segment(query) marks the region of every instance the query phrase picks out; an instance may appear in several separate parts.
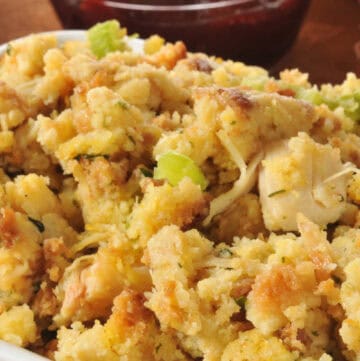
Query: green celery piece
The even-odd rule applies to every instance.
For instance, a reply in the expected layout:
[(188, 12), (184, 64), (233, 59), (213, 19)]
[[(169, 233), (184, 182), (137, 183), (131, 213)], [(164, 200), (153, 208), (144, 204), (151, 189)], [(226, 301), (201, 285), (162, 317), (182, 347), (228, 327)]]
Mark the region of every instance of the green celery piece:
[(170, 151), (163, 154), (158, 158), (158, 162), (157, 166), (154, 171), (154, 179), (167, 179), (171, 185), (176, 186), (184, 177), (188, 177), (196, 184), (200, 186), (202, 190), (205, 190), (208, 184), (208, 182), (200, 169), (192, 159), (184, 155), (174, 151)]
[(343, 108), (346, 115), (350, 118), (355, 121), (360, 121), (360, 92), (339, 96), (325, 96), (315, 87), (307, 89), (298, 89), (296, 98), (304, 100), (316, 105), (325, 104), (332, 110), (333, 110), (339, 107)]
[(315, 87), (311, 88), (304, 89), (302, 88), (298, 89), (296, 98), (307, 101), (315, 105), (319, 105), (323, 102), (323, 98), (319, 90)]
[(344, 109), (345, 115), (355, 121), (360, 121), (360, 94), (358, 91), (357, 93), (344, 95), (336, 97), (324, 97), (323, 102), (332, 110), (337, 109), (335, 108), (341, 107)]
[(107, 53), (119, 50), (122, 51), (126, 49), (126, 45), (124, 41), (124, 37), (126, 34), (126, 30), (120, 28), (120, 23), (116, 20), (109, 20), (95, 25), (88, 30), (87, 34), (91, 49), (94, 54), (99, 58), (104, 57)]
[(251, 75), (247, 75), (249, 76), (246, 76), (242, 79), (241, 84), (242, 86), (250, 88), (255, 90), (262, 91), (264, 90), (264, 87), (267, 81), (269, 81), (269, 77), (266, 75), (255, 75), (257, 76)]
[(346, 115), (350, 118), (356, 121), (360, 121), (360, 92), (355, 93), (350, 95), (346, 95), (339, 98), (339, 106), (343, 107)]

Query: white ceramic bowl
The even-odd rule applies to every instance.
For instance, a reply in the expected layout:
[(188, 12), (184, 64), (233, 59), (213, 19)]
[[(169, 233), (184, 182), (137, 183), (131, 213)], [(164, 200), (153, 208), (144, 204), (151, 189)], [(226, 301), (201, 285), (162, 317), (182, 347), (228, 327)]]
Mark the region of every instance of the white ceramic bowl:
[[(49, 360), (34, 353), (18, 347), (11, 345), (8, 343), (0, 340), (0, 361), (49, 361)], [(69, 40), (85, 40), (86, 36), (86, 32), (83, 30), (63, 30), (59, 31), (45, 32), (42, 34), (54, 34), (57, 38), (60, 45), (65, 42)], [(128, 38), (128, 43), (134, 52), (143, 53), (143, 40), (137, 39)], [(8, 43), (0, 45), (0, 56), (4, 54), (7, 48)], [(21, 38), (10, 41), (12, 43), (24, 38)]]
[(49, 361), (48, 359), (40, 356), (32, 352), (26, 350), (22, 348), (15, 346), (3, 341), (0, 341), (0, 361)]

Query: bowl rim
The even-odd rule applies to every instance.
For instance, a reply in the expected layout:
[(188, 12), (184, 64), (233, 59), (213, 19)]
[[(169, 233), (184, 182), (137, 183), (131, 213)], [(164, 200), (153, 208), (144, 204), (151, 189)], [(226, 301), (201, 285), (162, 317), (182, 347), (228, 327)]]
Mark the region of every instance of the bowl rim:
[(239, 5), (252, 5), (254, 10), (260, 6), (268, 8), (273, 8), (279, 6), (277, 5), (285, 0), (273, 0), (269, 3), (262, 0), (226, 0), (210, 1), (208, 0), (205, 2), (193, 4), (158, 5), (154, 4), (130, 3), (125, 2), (121, 1), (108, 0), (103, 2), (105, 6), (112, 8), (134, 11), (141, 11), (164, 12), (174, 12), (185, 11), (187, 12), (205, 10), (211, 10), (222, 9)]
[(61, 44), (67, 41), (72, 40), (85, 40), (86, 36), (86, 31), (84, 30), (80, 30), (74, 29), (76, 30), (58, 30), (43, 32), (32, 33), (15, 39), (10, 40), (7, 42), (0, 45), (0, 56), (1, 56), (6, 52), (7, 48), (8, 45), (14, 42), (20, 41), (32, 35), (55, 35), (59, 43)]
[[(34, 35), (54, 35), (60, 45), (68, 41), (86, 41), (86, 35), (87, 31), (78, 29), (66, 29), (64, 30), (58, 30), (43, 32), (32, 33), (15, 39), (10, 40), (6, 43), (0, 44), (0, 59), (4, 55), (6, 51), (9, 44), (19, 41), (23, 40), (29, 36)], [(127, 44), (129, 45), (133, 52), (143, 54), (144, 50), (143, 51), (144, 45), (144, 39), (140, 38), (136, 38), (126, 37)]]
[(42, 356), (26, 349), (9, 343), (2, 340), (0, 340), (0, 361), (50, 361), (49, 359)]

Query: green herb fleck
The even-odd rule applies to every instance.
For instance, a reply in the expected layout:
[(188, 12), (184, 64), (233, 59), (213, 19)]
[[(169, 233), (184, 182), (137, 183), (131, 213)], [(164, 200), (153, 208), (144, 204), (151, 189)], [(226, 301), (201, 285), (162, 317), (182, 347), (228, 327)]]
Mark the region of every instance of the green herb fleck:
[(109, 159), (110, 155), (104, 154), (77, 154), (73, 159), (80, 161), (82, 159), (92, 160), (98, 157), (104, 157), (105, 159)]
[(136, 142), (134, 138), (132, 137), (134, 136), (128, 135), (127, 135), (130, 141), (134, 144), (136, 144)]
[(122, 109), (127, 110), (129, 109), (129, 104), (122, 100), (118, 100), (116, 104), (122, 108)]
[(159, 350), (162, 345), (161, 343), (159, 344), (155, 347), (155, 350), (157, 354)]
[(183, 268), (184, 267), (180, 264), (182, 263), (177, 263), (177, 264), (179, 268)]
[(229, 124), (234, 125), (238, 122), (236, 120), (232, 120), (234, 121), (230, 121), (232, 122)]
[(219, 251), (218, 256), (222, 258), (228, 258), (232, 256), (233, 254), (233, 253), (230, 249), (226, 248), (224, 248)]
[(150, 177), (150, 179), (153, 175), (153, 172), (150, 170), (146, 168), (141, 167), (140, 170), (142, 174), (146, 177)]
[(316, 337), (317, 337), (319, 336), (319, 332), (315, 330), (311, 331), (312, 335)]
[(245, 305), (247, 300), (246, 296), (242, 296), (236, 299), (235, 300), (235, 301), (240, 307), (244, 309), (245, 307)]
[(43, 223), (40, 221), (35, 219), (28, 216), (28, 220), (34, 224), (37, 228), (40, 233), (43, 233), (45, 231), (45, 227)]
[(281, 190), (276, 191), (269, 194), (268, 193), (268, 197), (272, 197), (286, 192), (286, 191), (285, 189), (281, 189)]
[(281, 259), (282, 263), (285, 263), (286, 258), (283, 256)]
[(11, 55), (12, 49), (12, 45), (9, 43), (8, 42), (6, 49), (6, 53), (9, 57)]
[(36, 281), (38, 282), (34, 282), (32, 286), (33, 288), (33, 292), (36, 293), (40, 290), (41, 282), (42, 281)]

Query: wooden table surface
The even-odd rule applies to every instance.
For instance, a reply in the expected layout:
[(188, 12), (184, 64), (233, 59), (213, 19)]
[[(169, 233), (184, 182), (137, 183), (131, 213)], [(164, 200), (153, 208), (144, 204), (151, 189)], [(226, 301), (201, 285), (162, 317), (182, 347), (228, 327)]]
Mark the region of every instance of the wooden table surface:
[[(282, 69), (296, 67), (310, 74), (310, 79), (315, 82), (341, 82), (347, 72), (351, 71), (360, 76), (360, 0), (313, 0), (301, 31), (295, 44), (283, 59), (272, 69), (275, 73)], [(0, 0), (0, 43), (34, 32), (61, 29), (61, 24), (49, 0)]]

